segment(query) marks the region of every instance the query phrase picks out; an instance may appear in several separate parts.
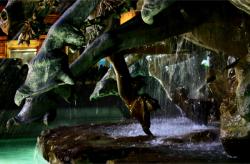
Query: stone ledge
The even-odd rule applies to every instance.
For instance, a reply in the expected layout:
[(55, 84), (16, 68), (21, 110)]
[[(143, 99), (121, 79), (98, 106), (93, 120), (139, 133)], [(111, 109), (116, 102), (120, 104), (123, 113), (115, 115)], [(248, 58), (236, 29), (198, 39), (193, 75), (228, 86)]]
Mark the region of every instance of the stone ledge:
[[(61, 127), (45, 131), (38, 137), (38, 144), (44, 158), (51, 163), (84, 163), (88, 162), (93, 163), (135, 163), (151, 163), (155, 162), (159, 163), (170, 163), (175, 161), (180, 162), (209, 162), (203, 157), (198, 156), (196, 157), (190, 157), (190, 152), (183, 150), (178, 150), (174, 148), (175, 146), (192, 143), (196, 144), (205, 143), (217, 142), (219, 134), (218, 130), (204, 130), (190, 133), (182, 136), (174, 137), (166, 137), (161, 139), (161, 144), (155, 145), (151, 144), (159, 137), (138, 136), (130, 137), (113, 137), (105, 132), (105, 128), (119, 128), (120, 125), (125, 125), (120, 123), (120, 124), (89, 125), (82, 125), (70, 127)], [(218, 160), (223, 162), (229, 160), (225, 155), (223, 158)], [(199, 151), (195, 150), (192, 153), (199, 153)], [(175, 155), (178, 154), (182, 155)]]

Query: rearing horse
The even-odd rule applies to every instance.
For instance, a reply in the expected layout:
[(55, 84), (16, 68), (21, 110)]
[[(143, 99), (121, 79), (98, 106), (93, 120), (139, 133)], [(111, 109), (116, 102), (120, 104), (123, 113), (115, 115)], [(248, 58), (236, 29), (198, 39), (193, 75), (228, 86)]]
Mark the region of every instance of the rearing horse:
[[(139, 46), (152, 43), (163, 40), (166, 38), (188, 32), (192, 34), (187, 37), (199, 44), (218, 51), (222, 51), (240, 57), (242, 62), (238, 68), (237, 75), (241, 77), (236, 92), (236, 100), (238, 101), (237, 112), (232, 117), (240, 118), (240, 122), (243, 123), (240, 128), (235, 131), (228, 133), (231, 125), (225, 125), (223, 132), (224, 137), (235, 136), (238, 131), (241, 131), (242, 136), (246, 136), (249, 131), (249, 119), (250, 111), (249, 106), (250, 102), (248, 93), (249, 89), (250, 80), (247, 78), (249, 74), (248, 67), (248, 62), (245, 58), (249, 51), (249, 34), (250, 30), (249, 26), (250, 16), (246, 13), (250, 10), (239, 5), (236, 6), (247, 12), (240, 10), (230, 3), (242, 4), (243, 2), (234, 0), (222, 1), (175, 1), (167, 5), (165, 3), (168, 1), (161, 0), (159, 4), (163, 3), (163, 7), (159, 7), (159, 11), (153, 13), (149, 18), (143, 19), (138, 15), (126, 23), (116, 28), (105, 32), (94, 40), (74, 63), (70, 65), (70, 76), (68, 70), (64, 67), (62, 55), (56, 50), (66, 43), (77, 44), (81, 41), (81, 36), (77, 31), (80, 21), (84, 21), (94, 7), (100, 1), (94, 0), (78, 0), (64, 14), (51, 29), (48, 36), (41, 50), (31, 63), (29, 73), (25, 83), (18, 91), (16, 95), (16, 102), (19, 104), (28, 97), (33, 97), (46, 92), (55, 88), (59, 89), (58, 85), (73, 84), (72, 77), (79, 77), (85, 72), (94, 64), (102, 58), (111, 55), (110, 59), (115, 68), (118, 84), (119, 93), (131, 112), (141, 123), (145, 132), (150, 135), (150, 123), (149, 112), (153, 110), (157, 107), (157, 102), (147, 96), (141, 95), (133, 90), (131, 77), (130, 77), (122, 55), (122, 51)], [(146, 24), (143, 20), (149, 20), (148, 22), (153, 24)], [(143, 18), (146, 15), (144, 5)], [(56, 71), (51, 69), (56, 65)], [(48, 73), (50, 78), (44, 78)], [(82, 9), (87, 9), (81, 14)], [(35, 71), (39, 68), (39, 73)], [(65, 33), (65, 29), (69, 31)], [(69, 38), (65, 37), (69, 35)]]

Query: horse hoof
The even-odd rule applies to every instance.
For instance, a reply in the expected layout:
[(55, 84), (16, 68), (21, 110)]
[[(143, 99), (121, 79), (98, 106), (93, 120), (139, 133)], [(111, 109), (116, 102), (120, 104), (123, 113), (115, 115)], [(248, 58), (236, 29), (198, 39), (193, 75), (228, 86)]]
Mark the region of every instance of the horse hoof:
[(133, 100), (135, 101), (129, 105), (128, 106), (129, 110), (131, 115), (137, 119), (140, 123), (143, 129), (143, 130), (147, 135), (152, 136), (154, 136), (153, 135), (150, 130), (150, 112), (154, 111), (160, 107), (157, 101), (158, 100), (156, 100), (152, 98), (147, 95), (139, 95), (137, 99)]
[(148, 136), (153, 138), (154, 136), (150, 130), (150, 128), (148, 127), (143, 127), (143, 129), (144, 133), (148, 135)]

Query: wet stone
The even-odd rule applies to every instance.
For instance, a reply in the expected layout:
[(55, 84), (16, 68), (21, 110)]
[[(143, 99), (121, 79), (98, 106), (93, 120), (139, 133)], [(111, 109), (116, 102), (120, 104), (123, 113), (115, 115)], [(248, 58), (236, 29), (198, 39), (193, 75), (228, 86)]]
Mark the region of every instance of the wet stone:
[(217, 130), (205, 130), (203, 131), (194, 132), (181, 136), (180, 135), (177, 139), (176, 137), (171, 138), (167, 138), (163, 141), (167, 143), (169, 142), (174, 143), (195, 143), (208, 142), (212, 142), (218, 140), (219, 140), (218, 132), (215, 131)]
[[(223, 151), (222, 145), (219, 142), (219, 129), (209, 129), (199, 130), (182, 135), (176, 136), (161, 136), (151, 137), (144, 135), (130, 136), (132, 135), (122, 136), (114, 136), (106, 129), (114, 129), (114, 131), (122, 127), (125, 123), (118, 123), (116, 124), (88, 125), (81, 125), (70, 127), (59, 127), (41, 134), (38, 140), (38, 144), (44, 158), (51, 163), (84, 163), (88, 162), (93, 163), (132, 163), (136, 162), (143, 163), (150, 163), (154, 162), (167, 163), (176, 161), (179, 162), (183, 161), (190, 162), (212, 162), (210, 161), (223, 162), (230, 160)], [(211, 154), (208, 153), (207, 150), (198, 150), (206, 147), (210, 144), (212, 144), (217, 143), (217, 146), (210, 148)], [(190, 144), (198, 145), (199, 148), (189, 149), (180, 148), (184, 145), (184, 147)], [(196, 154), (202, 154), (208, 154), (202, 157)], [(206, 146), (199, 146), (199, 145), (205, 144)]]

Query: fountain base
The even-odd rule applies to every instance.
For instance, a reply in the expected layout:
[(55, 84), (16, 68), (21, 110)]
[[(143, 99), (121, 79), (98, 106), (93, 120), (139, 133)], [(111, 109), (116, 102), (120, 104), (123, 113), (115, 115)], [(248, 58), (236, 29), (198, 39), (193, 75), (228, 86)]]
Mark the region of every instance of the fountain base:
[(219, 129), (199, 129), (177, 136), (163, 136), (149, 137), (145, 135), (136, 135), (134, 136), (127, 133), (127, 136), (115, 136), (113, 132), (135, 123), (128, 122), (124, 123), (93, 125), (82, 125), (70, 127), (61, 127), (45, 131), (42, 132), (38, 139), (38, 144), (44, 158), (51, 163), (87, 163), (85, 162), (98, 163), (110, 162), (117, 163), (148, 163), (159, 162), (164, 163), (181, 162), (185, 161), (186, 162), (223, 162), (231, 160), (224, 152), (222, 146), (219, 141)]

